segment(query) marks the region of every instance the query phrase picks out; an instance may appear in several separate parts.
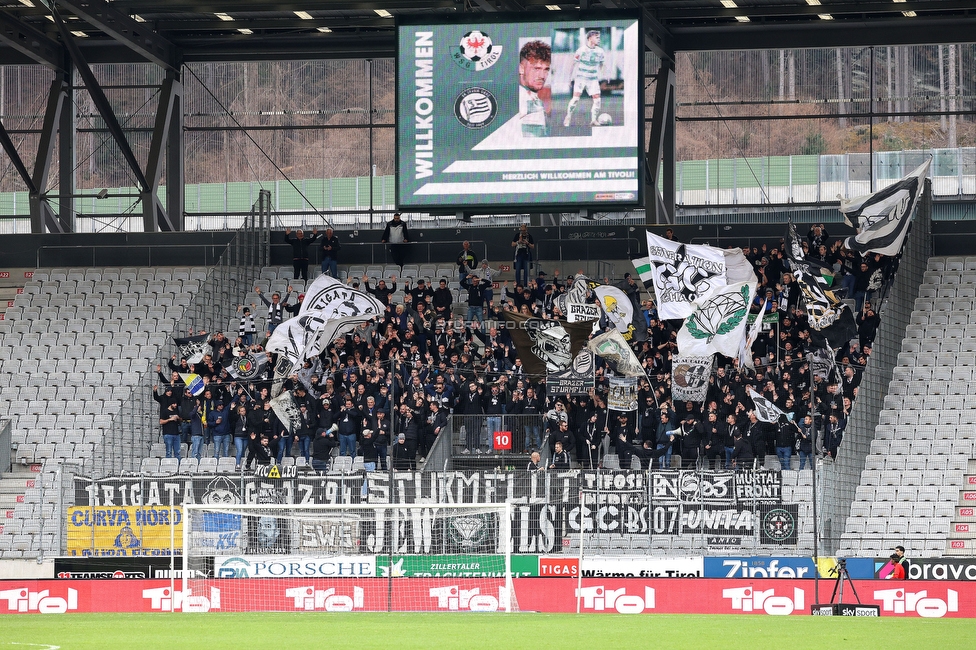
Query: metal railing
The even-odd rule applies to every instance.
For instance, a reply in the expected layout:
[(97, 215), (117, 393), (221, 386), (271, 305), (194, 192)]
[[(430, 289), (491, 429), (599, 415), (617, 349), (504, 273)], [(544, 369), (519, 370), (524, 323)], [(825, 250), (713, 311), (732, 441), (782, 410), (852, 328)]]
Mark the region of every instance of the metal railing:
[(865, 462), (876, 434), (875, 430), (892, 375), (914, 307), (914, 301), (931, 253), (931, 217), (932, 195), (930, 182), (926, 182), (926, 187), (902, 253), (898, 269), (879, 311), (881, 320), (871, 356), (858, 390), (858, 397), (851, 413), (837, 460), (830, 464), (823, 464), (818, 475), (818, 503), (822, 504), (819, 527), (824, 555), (833, 553), (840, 544)]
[[(259, 277), (261, 268), (270, 262), (270, 193), (262, 192), (245, 225), (228, 244), (176, 323), (174, 331), (167, 334), (181, 336), (189, 332), (224, 330), (235, 316), (237, 306)], [(132, 392), (115, 418), (111, 429), (105, 433), (105, 442), (96, 449), (91, 470), (93, 477), (137, 471), (142, 459), (149, 454), (152, 444), (160, 439), (158, 420), (158, 404), (151, 398), (152, 386), (158, 383), (154, 363), (150, 368), (134, 377), (131, 383)], [(159, 351), (158, 362), (164, 365), (175, 350), (171, 338)]]
[[(519, 455), (529, 453), (530, 448), (540, 450), (544, 447), (546, 429), (543, 414), (523, 415), (471, 415), (453, 414), (451, 419), (453, 434), (452, 445), (454, 455), (462, 455), (466, 449), (468, 454), (489, 453), (503, 455)], [(495, 452), (494, 437), (496, 433), (509, 434), (511, 447), (501, 452)]]
[(12, 447), (12, 428), (10, 420), (0, 420), (0, 477), (11, 471), (13, 454)]

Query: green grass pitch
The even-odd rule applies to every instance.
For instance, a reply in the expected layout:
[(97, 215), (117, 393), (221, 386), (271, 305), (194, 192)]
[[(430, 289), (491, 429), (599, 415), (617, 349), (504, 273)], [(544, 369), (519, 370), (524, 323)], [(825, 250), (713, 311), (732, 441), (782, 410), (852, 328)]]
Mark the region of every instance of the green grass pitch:
[(772, 617), (756, 615), (663, 615), (483, 614), (459, 613), (414, 614), (320, 613), (178, 614), (116, 614), (0, 615), (0, 650), (38, 648), (147, 650), (157, 648), (201, 649), (368, 648), (437, 650), (444, 648), (557, 648), (561, 650), (641, 647), (722, 650), (769, 648), (796, 650), (804, 648), (971, 648), (976, 634), (976, 621), (968, 619), (828, 619), (806, 616)]

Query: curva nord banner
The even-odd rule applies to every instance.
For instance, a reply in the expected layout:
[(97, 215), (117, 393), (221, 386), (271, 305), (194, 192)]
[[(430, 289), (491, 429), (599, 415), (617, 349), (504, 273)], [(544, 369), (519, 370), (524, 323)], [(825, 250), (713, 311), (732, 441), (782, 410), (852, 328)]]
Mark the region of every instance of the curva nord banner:
[[(576, 613), (578, 599), (581, 613), (810, 615), (810, 605), (829, 601), (834, 582), (821, 580), (818, 594), (813, 581), (796, 579), (618, 578), (513, 578), (514, 595), (505, 588), (505, 579), (490, 577), (475, 578), (455, 577), (400, 578), (356, 577), (287, 577), (190, 580), (188, 592), (182, 592), (180, 581), (158, 580), (0, 580), (0, 613), (174, 612), (253, 611), (254, 593), (261, 593), (261, 611), (500, 611), (510, 601), (513, 610), (555, 613)], [(969, 582), (911, 581), (896, 583), (857, 579), (853, 583), (864, 604), (879, 606), (882, 616), (934, 618), (976, 618), (976, 584)]]

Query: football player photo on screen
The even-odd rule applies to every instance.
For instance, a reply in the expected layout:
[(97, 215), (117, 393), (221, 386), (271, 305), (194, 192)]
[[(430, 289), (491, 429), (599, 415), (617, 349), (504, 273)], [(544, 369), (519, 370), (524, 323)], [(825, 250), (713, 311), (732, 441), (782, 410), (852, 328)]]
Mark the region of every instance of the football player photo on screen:
[(550, 135), (549, 122), (552, 110), (551, 89), (547, 84), (551, 67), (551, 46), (549, 37), (520, 39), (518, 70), (519, 93), (518, 100), (518, 116), (522, 137), (545, 137)]
[(623, 54), (623, 29), (598, 25), (553, 30), (552, 42), (552, 82), (553, 110), (555, 125), (553, 135), (582, 136), (599, 134), (594, 128), (624, 125), (623, 89), (624, 85), (621, 65)]

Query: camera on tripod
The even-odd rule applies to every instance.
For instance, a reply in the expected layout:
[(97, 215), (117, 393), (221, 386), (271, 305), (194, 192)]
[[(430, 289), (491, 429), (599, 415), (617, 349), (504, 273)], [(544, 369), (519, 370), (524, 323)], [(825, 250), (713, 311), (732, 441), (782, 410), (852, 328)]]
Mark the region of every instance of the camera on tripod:
[(846, 573), (847, 570), (846, 559), (842, 558), (838, 558), (836, 564), (828, 573), (829, 576), (838, 576), (842, 573)]

